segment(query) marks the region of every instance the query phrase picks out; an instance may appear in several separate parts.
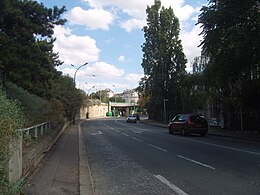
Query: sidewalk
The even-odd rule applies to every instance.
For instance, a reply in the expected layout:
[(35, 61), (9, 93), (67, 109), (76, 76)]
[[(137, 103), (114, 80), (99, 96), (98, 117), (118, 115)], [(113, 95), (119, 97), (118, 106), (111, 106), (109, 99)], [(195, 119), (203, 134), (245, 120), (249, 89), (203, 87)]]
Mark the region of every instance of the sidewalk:
[(23, 187), (22, 192), (26, 195), (66, 195), (93, 194), (92, 185), (88, 168), (88, 165), (84, 143), (80, 126), (80, 122), (76, 125), (71, 125), (67, 128), (63, 134), (51, 150), (46, 156), (40, 164), (37, 170), (32, 174), (27, 182)]
[[(246, 131), (233, 131), (229, 130), (219, 129), (213, 127), (209, 127), (208, 132), (209, 135), (222, 136), (228, 137), (232, 137), (242, 139), (247, 139), (251, 140), (260, 141), (260, 133), (258, 132), (250, 133), (252, 132)], [(158, 122), (153, 120), (145, 119), (140, 121), (141, 122), (150, 125), (158, 126), (166, 128), (168, 128), (168, 124)]]

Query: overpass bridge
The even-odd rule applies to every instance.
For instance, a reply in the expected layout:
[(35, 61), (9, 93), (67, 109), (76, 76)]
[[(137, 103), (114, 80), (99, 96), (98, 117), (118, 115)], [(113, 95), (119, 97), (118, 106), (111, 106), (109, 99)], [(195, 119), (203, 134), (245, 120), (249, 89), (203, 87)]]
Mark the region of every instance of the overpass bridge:
[(113, 113), (113, 115), (117, 115), (115, 114), (117, 113), (122, 116), (127, 116), (127, 115), (136, 113), (138, 108), (139, 108), (139, 105), (135, 102), (123, 102), (125, 103), (117, 102), (109, 102), (108, 109), (108, 111)]

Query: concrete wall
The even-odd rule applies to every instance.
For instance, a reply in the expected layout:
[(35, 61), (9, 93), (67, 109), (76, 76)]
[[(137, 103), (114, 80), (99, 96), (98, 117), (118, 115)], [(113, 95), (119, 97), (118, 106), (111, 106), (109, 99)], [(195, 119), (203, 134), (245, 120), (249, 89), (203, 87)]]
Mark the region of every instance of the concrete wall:
[(108, 112), (108, 105), (103, 103), (101, 105), (97, 105), (81, 108), (80, 113), (80, 118), (82, 119), (86, 118), (86, 113), (89, 113), (89, 118), (94, 118), (105, 117), (107, 112)]
[(17, 137), (19, 138), (14, 138), (10, 144), (10, 151), (12, 151), (12, 155), (10, 159), (9, 160), (8, 165), (9, 181), (14, 182), (16, 182), (22, 175), (22, 136)]

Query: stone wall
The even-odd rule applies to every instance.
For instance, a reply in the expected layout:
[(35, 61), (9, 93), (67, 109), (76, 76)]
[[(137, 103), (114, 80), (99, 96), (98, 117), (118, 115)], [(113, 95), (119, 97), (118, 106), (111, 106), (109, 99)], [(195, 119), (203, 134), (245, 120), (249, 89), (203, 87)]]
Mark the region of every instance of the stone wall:
[(81, 108), (80, 113), (80, 119), (82, 119), (86, 118), (86, 114), (88, 113), (88, 117), (91, 118), (95, 118), (106, 117), (106, 113), (108, 112), (108, 105), (103, 103), (101, 105), (97, 105)]

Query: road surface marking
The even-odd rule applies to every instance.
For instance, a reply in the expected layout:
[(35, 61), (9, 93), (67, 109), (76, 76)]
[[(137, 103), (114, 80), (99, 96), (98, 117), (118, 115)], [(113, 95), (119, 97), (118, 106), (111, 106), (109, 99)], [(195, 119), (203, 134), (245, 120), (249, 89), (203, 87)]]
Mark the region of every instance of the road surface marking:
[(215, 168), (211, 166), (205, 164), (194, 160), (188, 158), (180, 155), (177, 155), (178, 157), (186, 160), (200, 165), (211, 169), (215, 170)]
[(162, 151), (167, 152), (167, 150), (163, 149), (152, 144), (147, 144), (150, 146)]
[(103, 132), (99, 131), (97, 133), (93, 133), (90, 135), (101, 135), (102, 133)]
[(163, 183), (165, 184), (175, 192), (176, 194), (181, 195), (188, 195), (188, 194), (178, 187), (172, 183), (162, 176), (160, 175), (153, 175)]
[(121, 133), (122, 135), (129, 136), (129, 135), (125, 133)]
[(143, 141), (137, 138), (133, 137), (130, 137), (133, 139), (140, 142), (144, 142)]
[(218, 147), (227, 149), (237, 151), (251, 154), (258, 155), (260, 156), (260, 153), (256, 152), (248, 151), (249, 150), (244, 150), (240, 149), (227, 146), (220, 145), (216, 144), (209, 143), (196, 140), (187, 139), (187, 138), (176, 137), (176, 138), (185, 140), (193, 142), (195, 142), (207, 145)]
[(142, 131), (139, 131), (133, 130), (131, 131), (138, 134), (142, 134)]

